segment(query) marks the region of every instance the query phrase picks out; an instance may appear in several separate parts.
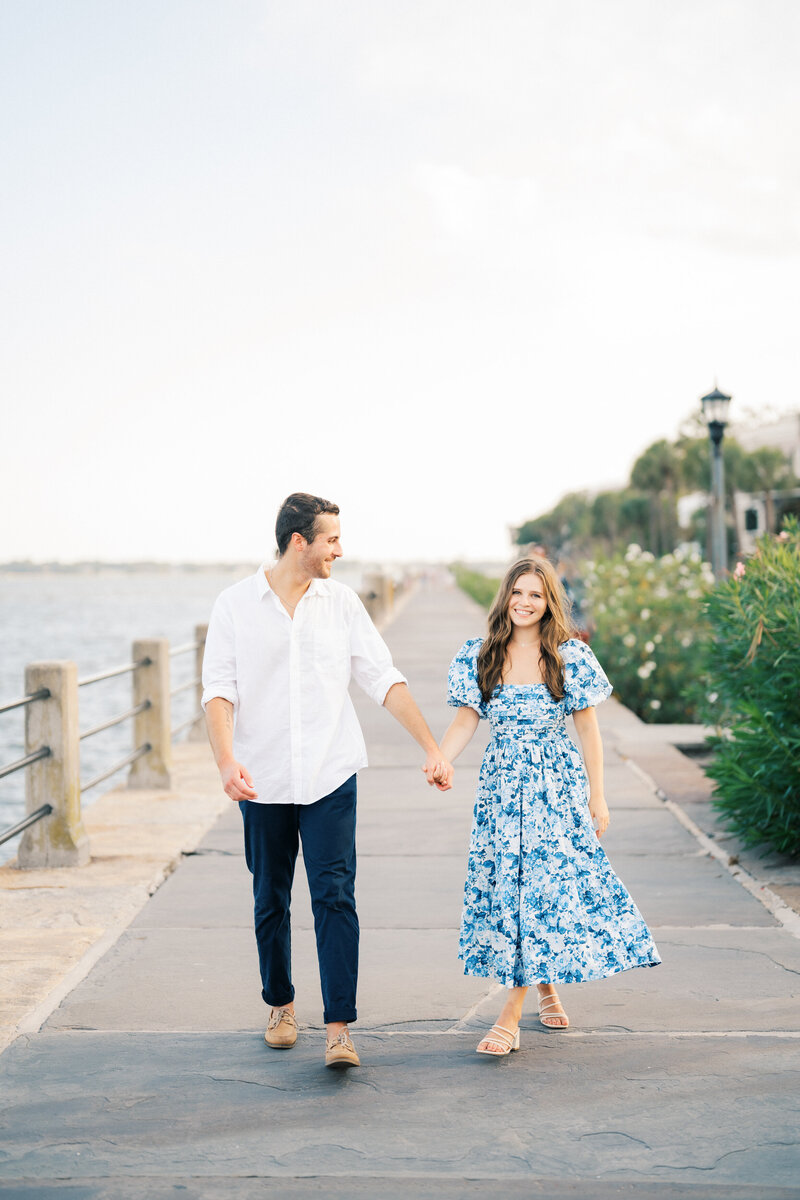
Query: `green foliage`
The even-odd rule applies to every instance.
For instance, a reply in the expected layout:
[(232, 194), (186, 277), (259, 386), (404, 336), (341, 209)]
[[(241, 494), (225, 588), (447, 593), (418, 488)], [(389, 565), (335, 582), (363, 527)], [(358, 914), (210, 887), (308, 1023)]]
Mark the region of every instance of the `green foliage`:
[[(677, 518), (677, 498), (683, 494), (708, 490), (710, 483), (710, 447), (706, 432), (699, 436), (683, 435), (673, 442), (662, 439), (646, 448), (632, 466), (629, 486), (590, 497), (586, 492), (569, 493), (550, 511), (527, 521), (516, 530), (515, 541), (521, 546), (539, 542), (547, 547), (552, 556), (620, 552), (632, 541), (658, 556), (672, 550), (681, 539)], [(793, 488), (797, 482), (784, 452), (775, 448), (761, 448), (749, 453), (730, 435), (722, 441), (731, 546), (735, 549), (736, 532), (732, 519), (734, 491), (764, 493), (769, 528), (776, 528), (772, 491)], [(704, 532), (705, 515), (699, 513), (694, 534)]]
[(586, 493), (577, 492), (565, 495), (553, 509), (541, 517), (527, 521), (516, 531), (516, 543), (521, 546), (533, 543), (539, 543), (549, 550), (554, 547), (560, 547), (567, 541), (575, 538), (582, 540), (589, 535), (591, 523), (591, 504)]
[(702, 601), (714, 580), (709, 568), (695, 551), (678, 551), (658, 559), (635, 543), (622, 555), (606, 560), (586, 563), (583, 572), (586, 601), (592, 628), (591, 644), (610, 679), (620, 700), (647, 722), (689, 723), (695, 719), (694, 702), (701, 670), (697, 652), (708, 636)]
[(782, 853), (800, 855), (800, 729), (799, 716), (800, 646), (800, 534), (797, 519), (789, 519), (782, 534), (762, 537), (756, 553), (747, 560), (741, 575), (719, 584), (707, 600), (707, 614), (715, 635), (706, 656), (707, 721), (720, 727), (720, 735), (713, 739), (714, 760), (707, 772), (715, 780), (715, 804), (746, 845), (769, 844)]
[(460, 564), (456, 564), (451, 569), (458, 585), (478, 603), (488, 610), (499, 588), (500, 580), (488, 577), (479, 572), (467, 568)]

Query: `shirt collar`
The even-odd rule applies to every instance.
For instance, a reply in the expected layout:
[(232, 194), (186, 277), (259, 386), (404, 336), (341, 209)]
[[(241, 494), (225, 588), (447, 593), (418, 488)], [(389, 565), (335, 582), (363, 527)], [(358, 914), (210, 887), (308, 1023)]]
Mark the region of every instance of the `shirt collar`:
[[(262, 599), (267, 593), (272, 591), (265, 572), (275, 564), (269, 562), (261, 564), (255, 576), (258, 598)], [(311, 579), (306, 595), (322, 595), (326, 596), (331, 594), (330, 580)]]

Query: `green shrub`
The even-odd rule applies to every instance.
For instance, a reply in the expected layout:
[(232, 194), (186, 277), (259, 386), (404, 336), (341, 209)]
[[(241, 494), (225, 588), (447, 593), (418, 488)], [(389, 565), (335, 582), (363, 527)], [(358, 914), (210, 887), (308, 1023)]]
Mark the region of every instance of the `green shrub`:
[(761, 538), (756, 551), (732, 578), (718, 585), (708, 599), (707, 612), (713, 631), (713, 641), (706, 658), (707, 720), (721, 728), (718, 736), (712, 739), (714, 759), (706, 771), (715, 782), (714, 803), (746, 845), (769, 844), (782, 853), (800, 855), (800, 582), (800, 533), (796, 519), (791, 519), (781, 535)]
[(702, 664), (698, 651), (708, 637), (702, 602), (714, 578), (696, 550), (682, 549), (657, 559), (634, 543), (623, 556), (585, 564), (582, 577), (591, 632), (591, 644), (612, 683), (619, 699), (646, 722), (688, 723), (696, 720), (696, 700)]
[(456, 563), (451, 569), (456, 581), (461, 588), (478, 603), (488, 610), (499, 588), (500, 580), (488, 577), (479, 572), (472, 570)]

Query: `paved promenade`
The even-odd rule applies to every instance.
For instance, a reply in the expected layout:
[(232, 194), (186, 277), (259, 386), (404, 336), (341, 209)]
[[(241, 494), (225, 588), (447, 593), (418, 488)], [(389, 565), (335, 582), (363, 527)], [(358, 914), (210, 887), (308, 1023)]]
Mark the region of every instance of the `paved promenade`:
[[(497, 1061), (474, 1055), (475, 1044), (500, 1009), (500, 991), (489, 982), (463, 978), (456, 954), (465, 855), (482, 738), (459, 759), (456, 788), (443, 795), (428, 788), (419, 769), (421, 754), (388, 715), (356, 695), (372, 763), (359, 782), (358, 898), (362, 927), (362, 966), (356, 1041), (364, 1066), (346, 1073), (327, 1072), (311, 917), (301, 865), (295, 887), (294, 952), (300, 1039), (290, 1052), (272, 1052), (262, 1043), (264, 1023), (238, 812), (232, 805), (38, 1029), (18, 1037), (0, 1058), (4, 1112), (0, 1122), (0, 1196), (118, 1200), (186, 1196), (207, 1198), (426, 1197), (737, 1198), (799, 1198), (800, 918), (781, 903), (780, 892), (732, 875), (708, 811), (708, 788), (696, 767), (612, 700), (599, 709), (607, 744), (607, 789), (613, 822), (603, 844), (655, 934), (664, 965), (560, 990), (572, 1023), (566, 1034), (544, 1030), (530, 1008), (522, 1022), (522, 1051)], [(416, 592), (386, 631), (387, 641), (437, 733), (450, 719), (444, 701), (447, 661), (464, 638), (481, 633), (485, 614), (453, 587), (431, 585)], [(218, 799), (216, 773), (206, 748), (186, 748), (183, 765), (210, 813)]]

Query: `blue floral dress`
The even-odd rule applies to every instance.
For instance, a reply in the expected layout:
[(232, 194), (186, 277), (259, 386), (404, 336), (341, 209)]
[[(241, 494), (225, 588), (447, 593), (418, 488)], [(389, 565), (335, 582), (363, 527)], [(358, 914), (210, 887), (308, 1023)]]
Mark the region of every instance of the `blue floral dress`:
[(580, 752), (565, 730), (565, 715), (601, 703), (613, 690), (590, 648), (576, 638), (561, 644), (566, 696), (556, 703), (545, 685), (503, 685), (484, 703), (477, 682), (477, 655), (483, 639), (472, 639), (463, 645), (450, 666), (448, 703), (455, 707), (470, 706), (490, 722), (492, 734), (481, 766), (470, 842), (459, 950), (465, 974), (493, 978), (508, 987), (599, 979), (633, 967), (657, 965), (661, 961), (650, 933), (632, 899), (612, 869), (596, 835), (588, 807), (588, 782)]

